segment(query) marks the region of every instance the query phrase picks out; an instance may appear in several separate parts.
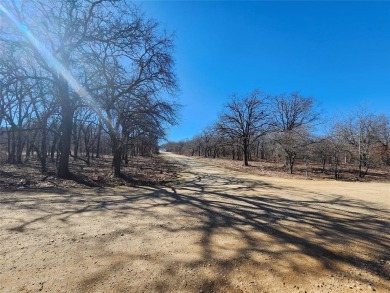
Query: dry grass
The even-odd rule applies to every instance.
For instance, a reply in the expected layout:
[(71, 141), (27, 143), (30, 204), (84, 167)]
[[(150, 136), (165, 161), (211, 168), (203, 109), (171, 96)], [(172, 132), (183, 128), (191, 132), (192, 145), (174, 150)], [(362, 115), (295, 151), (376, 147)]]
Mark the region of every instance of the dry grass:
[(70, 170), (73, 176), (71, 180), (66, 180), (57, 178), (56, 173), (56, 168), (54, 163), (48, 163), (48, 171), (45, 175), (40, 172), (40, 165), (38, 161), (32, 160), (24, 164), (17, 165), (5, 164), (0, 164), (0, 189), (46, 188), (67, 187), (79, 187), (84, 186), (97, 187), (127, 185), (162, 185), (175, 179), (179, 167), (166, 161), (158, 155), (151, 157), (136, 157), (130, 158), (128, 166), (123, 166), (122, 170), (123, 174), (123, 178), (115, 178), (111, 166), (111, 157), (105, 157), (93, 160), (89, 167), (85, 162), (78, 160), (71, 160), (70, 165)]
[[(303, 162), (298, 162), (294, 168), (293, 174), (290, 174), (288, 169), (280, 163), (276, 163), (265, 161), (250, 161), (248, 166), (243, 166), (243, 162), (235, 160), (219, 158), (212, 158), (196, 157), (197, 160), (220, 167), (228, 168), (228, 169), (256, 175), (287, 178), (306, 179), (313, 179), (334, 180), (334, 174), (331, 166), (327, 165), (324, 173), (321, 172), (323, 166), (313, 163), (308, 163), (306, 167)], [(360, 181), (367, 182), (371, 181), (380, 182), (390, 182), (390, 168), (388, 167), (369, 169), (367, 174), (364, 178), (359, 178), (357, 169), (347, 165), (341, 165), (339, 176), (339, 180), (346, 181)]]

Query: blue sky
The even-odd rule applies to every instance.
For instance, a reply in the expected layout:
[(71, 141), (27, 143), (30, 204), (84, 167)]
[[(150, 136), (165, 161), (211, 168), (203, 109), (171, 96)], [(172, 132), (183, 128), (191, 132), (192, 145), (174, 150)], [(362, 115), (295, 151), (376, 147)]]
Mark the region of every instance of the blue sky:
[(139, 4), (146, 15), (155, 19), (167, 30), (175, 33), (175, 49), (176, 71), (180, 85), (180, 92), (176, 100), (183, 105), (180, 114), (180, 125), (170, 128), (168, 138), (175, 141), (192, 137), (216, 120), (232, 93), (244, 95), (255, 89), (259, 89), (270, 94), (298, 91), (303, 95), (315, 97), (325, 115), (329, 117), (363, 106), (373, 113), (390, 113), (390, 2), (323, 2), (305, 1), (301, 2), (283, 1), (279, 2), (183, 1), (146, 1)]

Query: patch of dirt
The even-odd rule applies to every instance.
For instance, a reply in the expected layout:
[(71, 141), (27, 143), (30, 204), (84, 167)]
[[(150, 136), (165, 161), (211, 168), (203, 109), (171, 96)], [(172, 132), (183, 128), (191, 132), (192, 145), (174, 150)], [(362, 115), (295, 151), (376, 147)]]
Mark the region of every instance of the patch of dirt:
[(55, 189), (0, 191), (0, 292), (319, 292), (390, 292), (390, 185), (386, 183), (346, 182), (335, 182), (264, 177), (246, 174), (209, 165), (201, 161), (171, 154), (162, 154), (171, 164), (183, 166), (177, 180), (165, 186), (82, 188), (71, 188), (59, 186)]

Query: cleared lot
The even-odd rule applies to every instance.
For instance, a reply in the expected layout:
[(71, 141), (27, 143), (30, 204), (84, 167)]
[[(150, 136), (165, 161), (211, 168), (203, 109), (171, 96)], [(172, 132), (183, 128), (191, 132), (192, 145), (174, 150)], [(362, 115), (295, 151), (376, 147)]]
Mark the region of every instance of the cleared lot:
[(146, 187), (132, 188), (77, 189), (0, 192), (0, 292), (263, 292), (388, 292), (390, 288), (390, 184), (372, 183), (296, 180), (254, 176), (218, 168), (194, 159), (170, 154), (163, 154), (168, 160), (185, 166), (177, 183), (163, 188)]

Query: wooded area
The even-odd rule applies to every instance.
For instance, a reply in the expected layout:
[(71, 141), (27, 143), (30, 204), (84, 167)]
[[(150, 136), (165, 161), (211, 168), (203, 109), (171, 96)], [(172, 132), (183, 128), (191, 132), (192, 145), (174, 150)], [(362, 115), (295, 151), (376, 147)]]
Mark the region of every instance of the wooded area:
[(165, 126), (176, 123), (176, 103), (161, 98), (162, 93), (173, 94), (177, 88), (173, 56), (173, 37), (160, 28), (156, 21), (146, 18), (136, 6), (129, 5), (126, 1), (10, 1), (0, 5), (2, 16), (0, 31), (0, 124), (1, 152), (6, 153), (6, 163), (20, 164), (34, 158), (39, 158), (42, 172), (46, 172), (48, 160), (55, 163), (59, 178), (70, 178), (69, 164), (70, 158), (83, 161), (89, 165), (93, 159), (105, 155), (112, 155), (112, 164), (115, 176), (120, 177), (122, 162), (128, 162), (128, 156), (139, 155), (149, 155), (157, 152), (159, 139), (165, 137)]
[[(152, 1), (133, 4), (125, 0), (0, 0), (0, 292), (177, 292), (181, 293), (222, 292), (314, 293), (390, 292), (390, 148), (390, 116), (387, 108), (389, 66), (387, 50), (390, 46), (387, 16), (390, 6), (382, 3), (318, 3), (271, 1)], [(182, 129), (197, 129), (215, 117), (215, 122), (191, 139), (167, 143), (167, 128), (180, 122), (178, 95), (186, 107)], [(259, 83), (278, 92), (297, 86), (316, 94), (337, 117), (329, 118), (316, 99), (298, 92), (271, 94), (258, 89), (245, 93)], [(372, 107), (357, 107), (370, 94), (377, 104)], [(164, 29), (164, 25), (177, 29), (178, 39)], [(338, 108), (349, 109), (356, 104), (354, 111), (336, 113)], [(163, 25), (147, 17), (147, 12), (159, 18)], [(195, 135), (188, 130), (181, 137)], [(227, 97), (234, 90), (242, 93)]]
[[(129, 164), (129, 156), (147, 156), (158, 152), (158, 144), (165, 135), (165, 127), (177, 123), (177, 103), (163, 97), (174, 94), (178, 87), (174, 71), (173, 48), (173, 36), (162, 30), (156, 21), (145, 18), (138, 8), (123, 1), (42, 1), (10, 1), (0, 6), (4, 16), (0, 30), (0, 160), (12, 164), (21, 164), (38, 158), (42, 174), (48, 171), (48, 161), (56, 166), (59, 178), (72, 178), (69, 168), (70, 159), (90, 165), (93, 160), (103, 155), (112, 156), (113, 176), (122, 177), (121, 166)], [(216, 122), (194, 138), (184, 141), (166, 143), (166, 150), (182, 154), (210, 157), (229, 157), (235, 160), (242, 160), (246, 167), (252, 159), (283, 164), (292, 175), (297, 160), (305, 165), (314, 163), (321, 167), (311, 171), (332, 172), (338, 180), (341, 166), (356, 166), (360, 177), (364, 177), (370, 168), (390, 166), (390, 120), (388, 115), (368, 113), (362, 110), (340, 116), (337, 120), (323, 122), (315, 99), (295, 93), (272, 96), (256, 90), (243, 97), (233, 95)]]
[[(165, 145), (166, 150), (180, 154), (203, 156), (215, 158), (225, 158), (229, 157), (233, 160), (242, 160), (245, 166), (249, 165), (249, 160), (271, 162), (275, 164), (283, 163), (287, 171), (292, 174), (297, 160), (305, 165), (306, 172), (332, 172), (335, 179), (339, 179), (340, 168), (347, 166), (357, 167), (358, 177), (363, 178), (371, 168), (390, 166), (390, 118), (384, 114), (379, 115), (368, 113), (362, 109), (343, 115), (333, 121), (324, 121), (314, 98), (302, 96), (298, 93), (284, 94), (273, 96), (256, 90), (248, 95), (242, 97), (232, 96), (230, 102), (225, 105), (224, 110), (217, 121), (194, 138), (179, 142), (170, 142)], [(317, 167), (308, 169), (308, 164), (313, 164)]]

